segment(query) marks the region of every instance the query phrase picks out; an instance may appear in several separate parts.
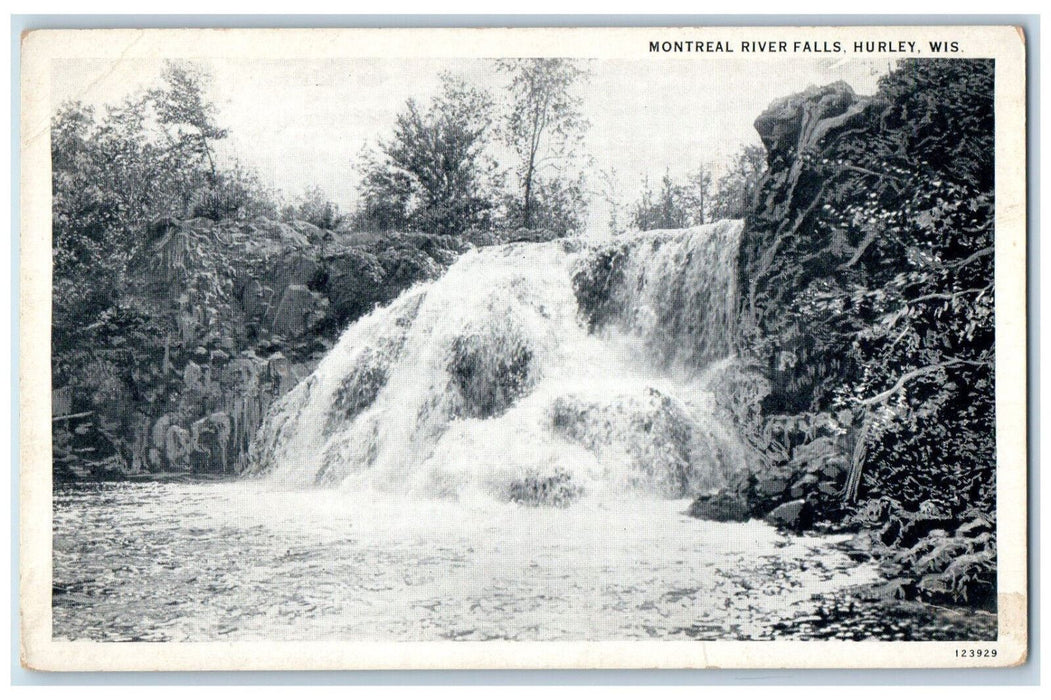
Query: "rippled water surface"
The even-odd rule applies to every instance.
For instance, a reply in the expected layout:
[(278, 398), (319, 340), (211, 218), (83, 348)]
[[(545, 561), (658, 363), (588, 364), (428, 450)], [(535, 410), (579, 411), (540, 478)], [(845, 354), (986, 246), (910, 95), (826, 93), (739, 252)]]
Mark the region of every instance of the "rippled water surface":
[(682, 515), (689, 502), (641, 498), (583, 501), (565, 509), (524, 507), (479, 497), (474, 501), (411, 500), (403, 496), (323, 490), (274, 490), (270, 485), (252, 483), (120, 484), (60, 489), (55, 493), (53, 635), (61, 639), (188, 641), (226, 640), (645, 639), (744, 639), (787, 635), (786, 620), (811, 620), (821, 604), (811, 598), (875, 579), (872, 565), (852, 563), (827, 537), (786, 537), (763, 523), (725, 524), (699, 521)]

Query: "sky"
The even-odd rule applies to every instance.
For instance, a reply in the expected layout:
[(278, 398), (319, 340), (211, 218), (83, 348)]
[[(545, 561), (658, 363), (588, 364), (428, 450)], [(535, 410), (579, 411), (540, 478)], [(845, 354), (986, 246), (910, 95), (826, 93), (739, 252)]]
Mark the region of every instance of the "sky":
[[(501, 95), (506, 79), (488, 59), (376, 59), (253, 61), (234, 59), (214, 59), (198, 63), (213, 75), (208, 94), (217, 107), (217, 122), (230, 131), (220, 153), (257, 171), (264, 183), (293, 197), (316, 185), (345, 210), (355, 208), (362, 150), (390, 134), (396, 116), (410, 97), (424, 103), (436, 92), (442, 70), (458, 74), (471, 82)], [(717, 169), (744, 145), (760, 143), (751, 123), (772, 101), (809, 87), (843, 79), (862, 95), (874, 93), (878, 78), (891, 67), (884, 61), (800, 57), (759, 59), (689, 57), (663, 60), (589, 60), (590, 78), (581, 91), (583, 110), (591, 125), (585, 143), (597, 171), (616, 169), (618, 196), (630, 203), (640, 190), (645, 176), (656, 182), (667, 172), (679, 179), (703, 164)], [(131, 93), (159, 82), (161, 61), (55, 61), (52, 71), (52, 105), (74, 98), (98, 106), (118, 102)], [(590, 226), (604, 226), (604, 205), (596, 195)]]

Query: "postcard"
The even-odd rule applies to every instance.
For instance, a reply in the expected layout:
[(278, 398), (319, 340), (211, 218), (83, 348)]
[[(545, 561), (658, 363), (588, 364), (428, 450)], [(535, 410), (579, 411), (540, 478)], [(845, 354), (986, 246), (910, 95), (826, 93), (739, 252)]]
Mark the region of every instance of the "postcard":
[(1015, 666), (1027, 657), (1026, 37), (1014, 26), (727, 27), (617, 28), (37, 30), (22, 37), (20, 296), (20, 571), (22, 664), (46, 671), (565, 668), (891, 668)]

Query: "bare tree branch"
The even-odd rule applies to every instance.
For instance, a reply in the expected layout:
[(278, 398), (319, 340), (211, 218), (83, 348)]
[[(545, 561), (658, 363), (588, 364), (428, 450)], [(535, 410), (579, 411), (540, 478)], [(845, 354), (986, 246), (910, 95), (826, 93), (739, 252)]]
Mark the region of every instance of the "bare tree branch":
[(860, 406), (869, 406), (883, 402), (904, 388), (907, 383), (918, 378), (941, 370), (960, 365), (967, 365), (982, 366), (987, 365), (989, 361), (975, 361), (952, 358), (944, 362), (918, 368), (907, 372), (899, 378), (891, 388), (867, 399), (863, 399), (858, 402)]

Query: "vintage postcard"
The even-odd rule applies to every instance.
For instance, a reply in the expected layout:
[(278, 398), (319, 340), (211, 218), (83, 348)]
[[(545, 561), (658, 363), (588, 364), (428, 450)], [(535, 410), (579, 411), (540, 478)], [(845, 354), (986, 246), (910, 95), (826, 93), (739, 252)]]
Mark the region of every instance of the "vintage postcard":
[(21, 42), (21, 637), (23, 665), (38, 670), (929, 667), (1015, 666), (1027, 658), (1025, 36), (1015, 26), (726, 28), (61, 30), (28, 32)]

